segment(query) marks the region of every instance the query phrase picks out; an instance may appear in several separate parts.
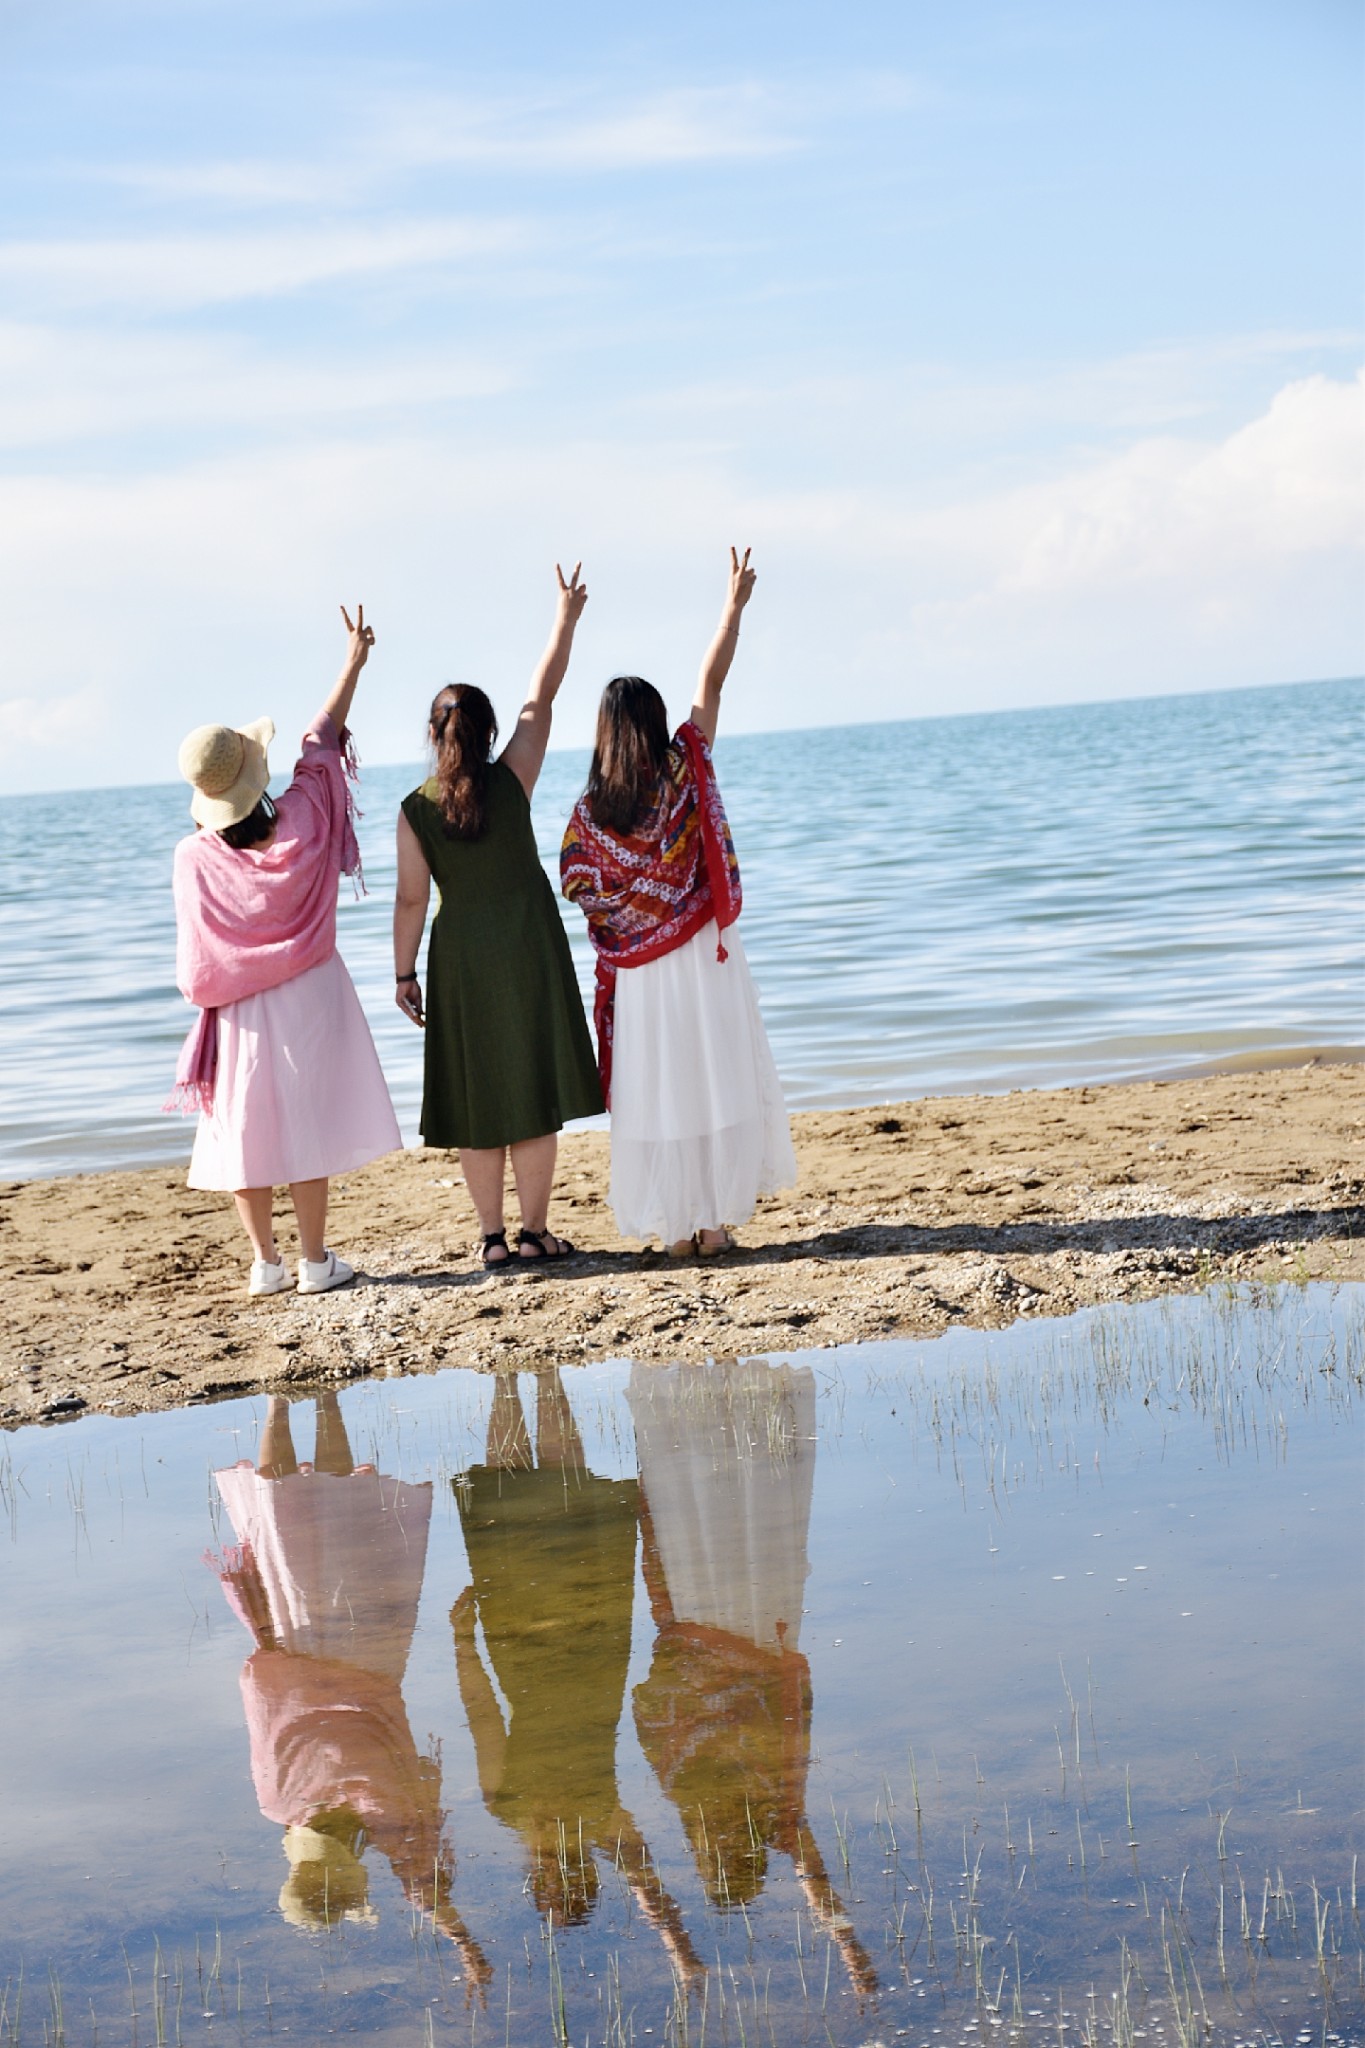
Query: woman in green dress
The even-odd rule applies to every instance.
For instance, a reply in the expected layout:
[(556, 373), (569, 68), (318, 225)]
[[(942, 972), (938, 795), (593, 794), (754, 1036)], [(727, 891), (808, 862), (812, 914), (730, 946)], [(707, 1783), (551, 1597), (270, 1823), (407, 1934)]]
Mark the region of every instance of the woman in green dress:
[[(488, 1267), (565, 1256), (574, 1248), (547, 1228), (559, 1128), (604, 1109), (597, 1069), (558, 903), (538, 857), (530, 817), (530, 802), (550, 736), (554, 700), (567, 670), (573, 635), (588, 594), (576, 568), (568, 583), (556, 566), (559, 594), (555, 624), (509, 743), (496, 759), (497, 720), (485, 694), (471, 685), (446, 686), (433, 701), (428, 732), (436, 759), (434, 775), (403, 801), (398, 824), (398, 880), (394, 919), (396, 998), (399, 1008), (426, 1033), (421, 1133), (427, 1144), (455, 1149), (483, 1232), (483, 1261)], [(516, 1252), (509, 1251), (504, 1225), (504, 1190), (509, 1154), (522, 1217)], [(416, 966), (433, 877), (440, 895), (428, 953), (425, 1008)]]

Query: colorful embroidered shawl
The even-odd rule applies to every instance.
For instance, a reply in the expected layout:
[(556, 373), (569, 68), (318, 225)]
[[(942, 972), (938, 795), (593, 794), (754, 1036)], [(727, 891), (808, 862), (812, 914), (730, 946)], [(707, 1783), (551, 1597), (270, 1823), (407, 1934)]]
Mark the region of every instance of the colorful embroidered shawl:
[[(680, 727), (667, 755), (657, 801), (635, 830), (625, 837), (594, 823), (584, 798), (576, 805), (563, 839), (560, 865), (562, 894), (584, 911), (597, 958), (594, 1016), (604, 1097), (609, 1103), (616, 971), (644, 964), (681, 947), (713, 917), (720, 931), (736, 921), (743, 903), (740, 875), (731, 833), (716, 782), (710, 747), (702, 730), (690, 720)], [(723, 943), (718, 945), (718, 959), (727, 958)]]
[(270, 845), (239, 851), (208, 829), (180, 841), (175, 849), (173, 886), (177, 920), (177, 986), (202, 1011), (181, 1052), (174, 1091), (164, 1107), (168, 1110), (212, 1110), (217, 1057), (217, 1009), (269, 989), (330, 958), (336, 949), (337, 875), (347, 873), (363, 888), (352, 792), (357, 763), (347, 735), (346, 753), (330, 717), (324, 711), (306, 731), (292, 781), (277, 803), (278, 824)]

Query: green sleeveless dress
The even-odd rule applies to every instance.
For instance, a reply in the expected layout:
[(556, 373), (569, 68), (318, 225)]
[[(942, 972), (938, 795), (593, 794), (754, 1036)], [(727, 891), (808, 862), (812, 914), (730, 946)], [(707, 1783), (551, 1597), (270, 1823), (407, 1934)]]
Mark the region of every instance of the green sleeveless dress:
[(488, 788), (488, 831), (477, 841), (447, 838), (433, 780), (403, 799), (402, 809), (422, 848), (441, 898), (431, 930), (425, 982), (424, 1093), (420, 1131), (427, 1145), (489, 1149), (556, 1132), (568, 1121), (601, 1113), (604, 1108), (595, 1058), (558, 905), (536, 851), (527, 796), (514, 773), (499, 761), (491, 770)]

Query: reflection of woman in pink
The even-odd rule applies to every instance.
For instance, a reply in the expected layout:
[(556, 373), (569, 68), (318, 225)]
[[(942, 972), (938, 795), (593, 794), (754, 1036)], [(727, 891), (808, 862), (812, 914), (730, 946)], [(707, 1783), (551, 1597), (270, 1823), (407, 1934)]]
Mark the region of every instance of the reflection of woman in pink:
[[(559, 1924), (585, 1921), (598, 1895), (597, 1854), (620, 1865), (645, 1919), (656, 1929), (678, 1974), (691, 1979), (705, 1974), (637, 1825), (623, 1805), (617, 1785), (615, 1751), (629, 1658), (636, 1541), (636, 1484), (592, 1475), (557, 1371), (538, 1373), (536, 1456), (513, 1374), (499, 1375), (490, 1418), (485, 1462), (455, 1481), (472, 1582), (451, 1610), (458, 1679), (476, 1753), (479, 1785), (490, 1814), (521, 1836), (527, 1852), (530, 1888), (539, 1911)], [(479, 1653), (475, 1624), (479, 1624), (507, 1711), (506, 1717)]]
[(292, 1442), (288, 1402), (271, 1397), (256, 1466), (244, 1461), (215, 1475), (239, 1542), (219, 1567), (228, 1598), (258, 1645), (240, 1675), (256, 1791), (262, 1814), (282, 1825), (290, 1871), (279, 1900), (286, 1919), (309, 1928), (369, 1914), (364, 1849), (372, 1843), (387, 1859), (409, 1899), (458, 1945), (472, 1980), (486, 1982), (490, 1968), (450, 1902), (454, 1858), (443, 1836), (439, 1765), (416, 1749), (400, 1691), (421, 1592), (432, 1498), (431, 1482), (416, 1485), (385, 1478), (371, 1465), (355, 1466), (335, 1393), (317, 1396), (315, 1460), (301, 1465)]
[(876, 1971), (830, 1881), (805, 1811), (812, 1705), (809, 1664), (798, 1649), (814, 1466), (814, 1377), (810, 1369), (750, 1361), (632, 1370), (628, 1394), (637, 1439), (644, 1574), (658, 1631), (649, 1675), (634, 1691), (635, 1723), (642, 1751), (679, 1814), (713, 1905), (745, 1905), (763, 1890), (771, 1849), (790, 1858), (812, 1917), (836, 1943), (857, 1992), (876, 1990)]

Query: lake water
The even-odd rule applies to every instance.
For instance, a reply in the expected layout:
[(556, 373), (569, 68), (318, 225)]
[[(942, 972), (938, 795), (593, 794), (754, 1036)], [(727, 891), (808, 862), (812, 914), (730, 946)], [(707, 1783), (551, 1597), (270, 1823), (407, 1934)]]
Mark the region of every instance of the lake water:
[[(744, 933), (791, 1105), (827, 1106), (1177, 1072), (1199, 1064), (1361, 1041), (1365, 684), (1339, 682), (720, 740), (717, 760), (745, 876)], [(189, 825), (183, 784), (0, 801), (0, 918), (6, 970), (0, 990), (0, 1174), (27, 1175), (189, 1155), (190, 1127), (159, 1114), (190, 1014), (175, 990), (169, 876), (172, 847)], [(343, 884), (340, 942), (370, 1017), (406, 1137), (414, 1138), (420, 1094), (420, 1041), (392, 1004), (393, 823), (399, 799), (421, 774), (417, 767), (369, 770), (362, 781), (362, 842), (371, 894), (357, 903)], [(584, 782), (586, 754), (551, 754), (534, 804), (538, 835), (553, 873), (563, 822)], [(566, 919), (585, 990), (592, 973), (581, 918)]]
[(0, 1839), (0, 2044), (362, 2040), (398, 2044), (942, 2044), (954, 2041), (1359, 2045), (1365, 2038), (1359, 1905), (1362, 1561), (1359, 1537), (1365, 1290), (1312, 1287), (1169, 1300), (924, 1342), (638, 1371), (623, 1362), (517, 1379), (455, 1370), (272, 1407), (263, 1400), (11, 1433), (0, 1448), (5, 1790)]

